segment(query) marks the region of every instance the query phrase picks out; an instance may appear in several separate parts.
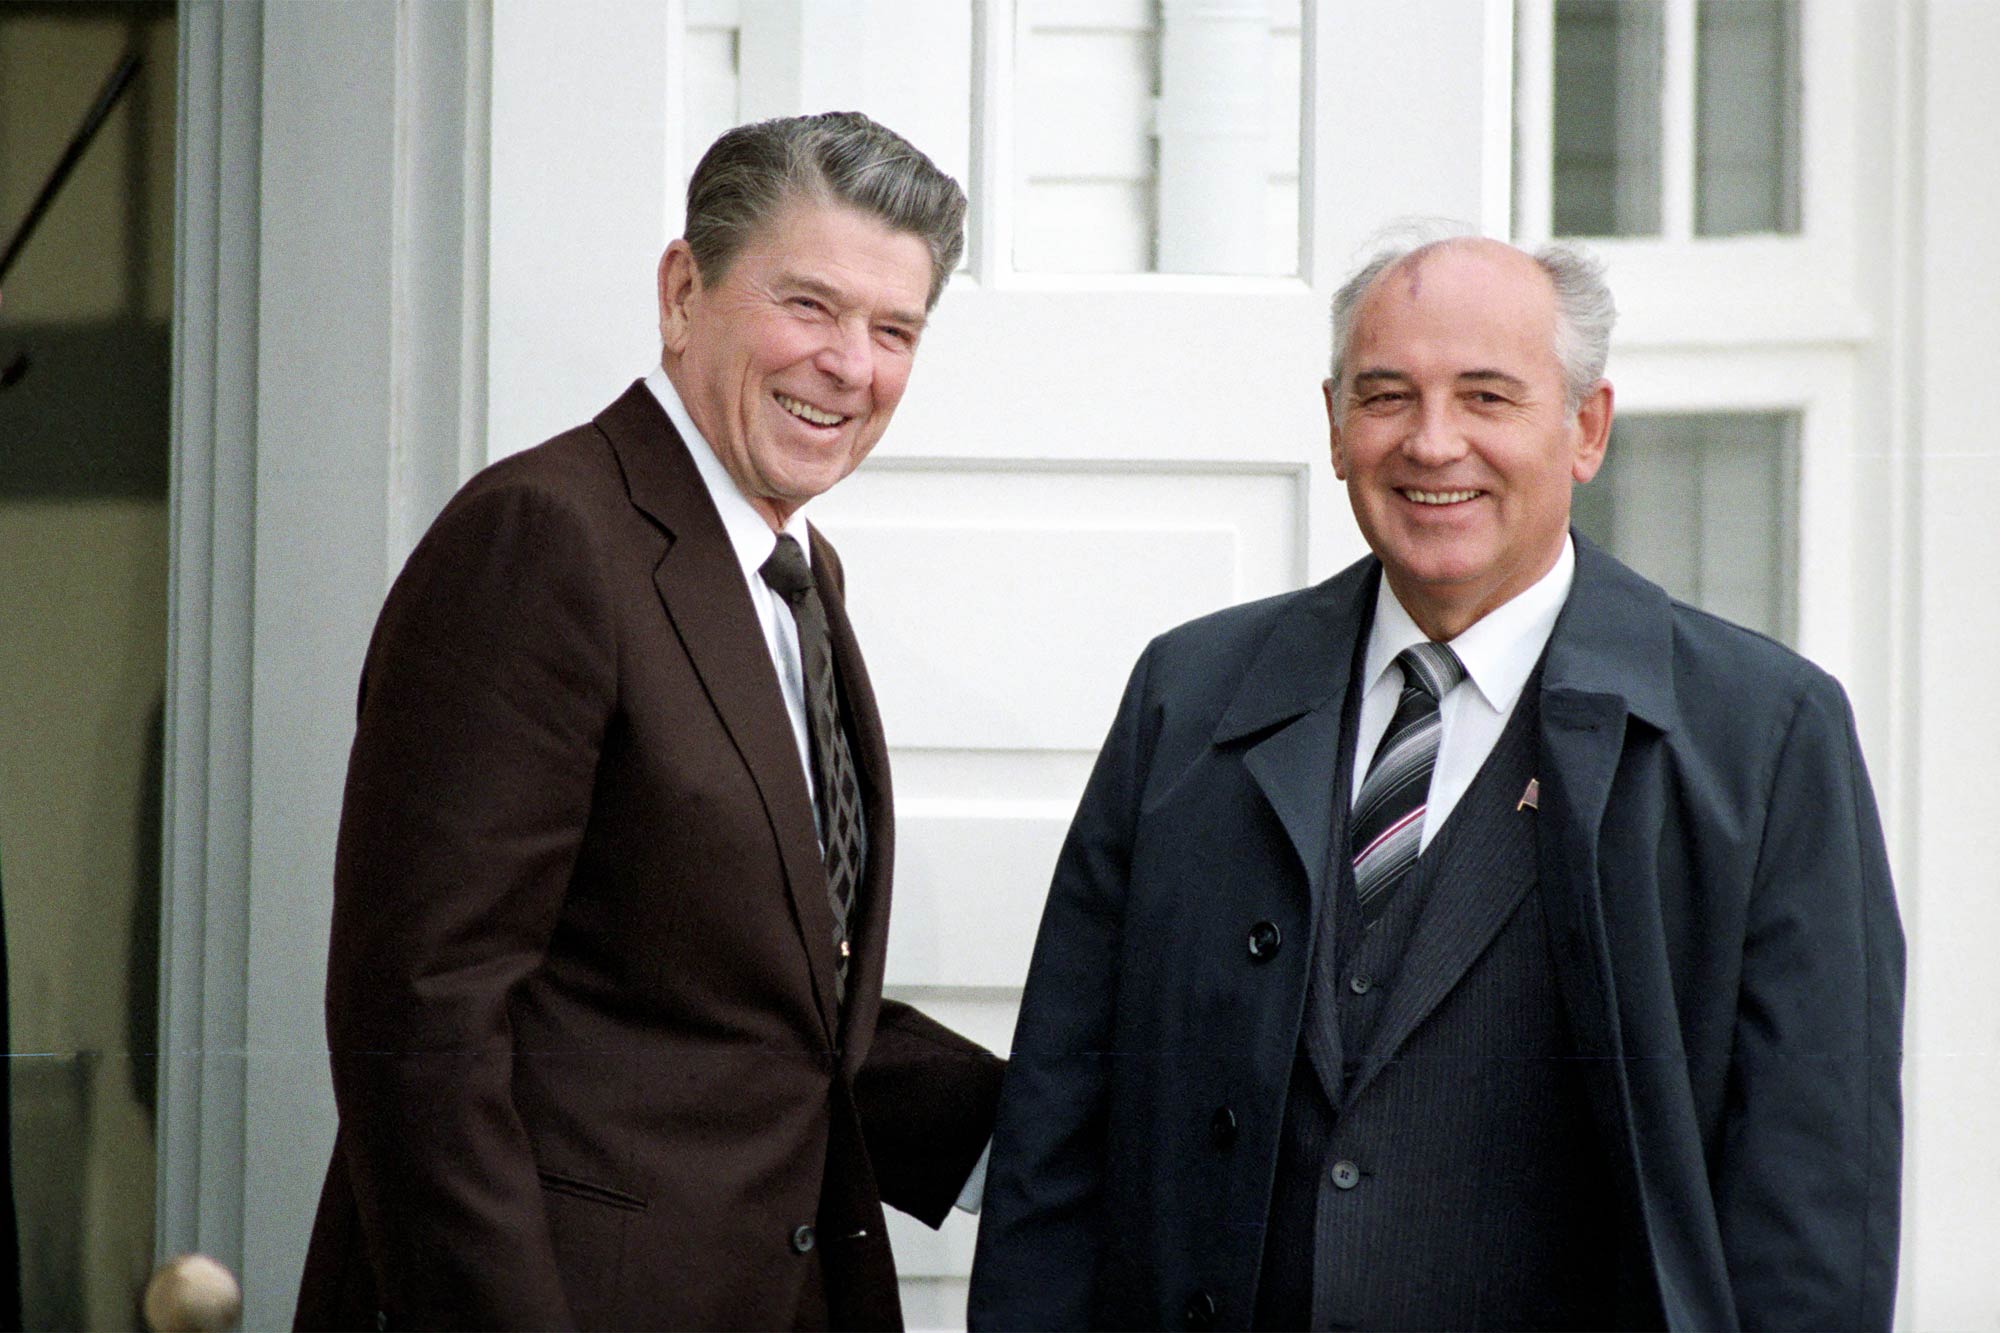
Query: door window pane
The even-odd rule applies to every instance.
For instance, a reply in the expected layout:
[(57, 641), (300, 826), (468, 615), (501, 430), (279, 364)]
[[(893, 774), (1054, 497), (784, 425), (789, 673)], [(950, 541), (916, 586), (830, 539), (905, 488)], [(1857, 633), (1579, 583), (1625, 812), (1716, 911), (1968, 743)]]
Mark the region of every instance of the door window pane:
[(1703, 0), (1698, 9), (1697, 56), (1696, 235), (1719, 236), (1761, 232), (1796, 233), (1799, 229), (1799, 130), (1800, 98), (1798, 12), (1795, 0)]
[(1299, 0), (1023, 0), (1013, 97), (1018, 153), (1014, 266), (1022, 272), (1292, 274), (1298, 271), (1301, 33)]
[(1557, 235), (1625, 236), (1655, 234), (1661, 229), (1662, 131), (1661, 94), (1665, 7), (1661, 0), (1558, 0), (1555, 6), (1553, 228)]
[(1636, 415), (1618, 417), (1603, 467), (1590, 484), (1576, 488), (1572, 518), (1578, 530), (1666, 589), (1670, 595), (1785, 642), (1794, 641), (1797, 621), (1797, 415), (1782, 412)]

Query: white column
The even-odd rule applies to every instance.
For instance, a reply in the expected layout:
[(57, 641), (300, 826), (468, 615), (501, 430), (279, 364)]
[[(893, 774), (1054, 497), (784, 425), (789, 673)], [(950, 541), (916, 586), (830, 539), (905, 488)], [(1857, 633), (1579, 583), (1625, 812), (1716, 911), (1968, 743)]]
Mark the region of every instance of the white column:
[(1270, 76), (1269, 19), (1265, 0), (1164, 0), (1158, 126), (1157, 270), (1164, 272), (1229, 274), (1262, 272), (1266, 244), (1267, 146), (1265, 95)]
[(358, 674), (370, 627), (409, 537), (478, 452), (485, 7), (415, 6), (383, 0), (267, 6), (232, 0), (183, 6), (175, 443), (166, 842), (163, 887), (163, 1081), (158, 1216), (160, 1253), (202, 1247), (241, 1271), (246, 1328), (287, 1326), (334, 1129), (322, 1001), (334, 843)]
[(1994, 1209), (1993, 1182), (2000, 1179), (2000, 1140), (1992, 1109), (2000, 1102), (2000, 972), (1992, 962), (2000, 933), (2000, 827), (1992, 803), (1994, 757), (2000, 754), (2000, 708), (1992, 683), (2000, 641), (1992, 579), (2000, 554), (1990, 501), (2000, 483), (2000, 451), (1991, 426), (2000, 416), (2000, 385), (1990, 372), (1990, 349), (2000, 342), (2000, 313), (1990, 296), (2000, 285), (2000, 258), (1991, 241), (1990, 219), (2000, 195), (2000, 158), (1992, 150), (1994, 125), (2000, 122), (2000, 86), (1991, 75), (1990, 54), (2000, 47), (2000, 6), (1940, 2), (1914, 10), (1918, 118), (1913, 136), (1916, 198), (1911, 315), (1916, 484), (1909, 526), (1917, 566), (1898, 593), (1914, 603), (1908, 672), (1897, 704), (1908, 721), (1900, 888), (1911, 951), (1906, 1057), (1907, 1135), (1902, 1322), (1908, 1329), (1991, 1328), (2000, 1322), (1993, 1258), (2000, 1250), (2000, 1210)]

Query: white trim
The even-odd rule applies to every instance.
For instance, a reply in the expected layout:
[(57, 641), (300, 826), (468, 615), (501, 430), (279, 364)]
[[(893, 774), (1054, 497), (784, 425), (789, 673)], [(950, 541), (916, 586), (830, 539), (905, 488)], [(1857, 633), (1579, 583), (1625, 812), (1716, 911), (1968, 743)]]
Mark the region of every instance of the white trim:
[(710, 26), (741, 27), (736, 5), (700, 0), (662, 0), (665, 21), (664, 38), (664, 81), (666, 93), (663, 115), (665, 154), (660, 234), (667, 239), (681, 237), (685, 223), (685, 184), (699, 159), (690, 160), (689, 125), (686, 95), (688, 30), (699, 20), (707, 20)]
[(1019, 179), (1014, 150), (1014, 117), (1017, 50), (1024, 39), (1025, 14), (1015, 0), (975, 0), (972, 79), (973, 133), (969, 213), (970, 276), (987, 288), (1005, 285), (1013, 270), (1014, 216)]
[(1697, 81), (1696, 0), (1665, 0), (1661, 90), (1661, 238), (1670, 243), (1686, 242), (1693, 236)]
[(1322, 86), (1324, 72), (1328, 67), (1322, 45), (1323, 24), (1321, 0), (1304, 0), (1300, 15), (1300, 76), (1299, 85), (1300, 129), (1297, 203), (1298, 275), (1317, 290), (1328, 286), (1327, 280), (1339, 266), (1339, 257), (1329, 252), (1326, 242), (1336, 231), (1319, 221), (1336, 202), (1327, 173), (1321, 167), (1325, 145), (1320, 127), (1325, 119), (1326, 96)]
[(262, 5), (187, 0), (180, 6), (175, 265), (174, 370), (164, 788), (155, 1258), (200, 1250), (241, 1272), (244, 1246), (245, 1038), (251, 788), (249, 743), (255, 451), (258, 208), (261, 104)]
[(203, 1249), (241, 1274), (247, 1328), (288, 1324), (334, 1126), (323, 1024), (322, 980), (335, 828), (362, 648), (401, 550), (481, 447), (486, 6), (288, 5), (192, 0), (181, 8), (182, 85), (177, 194), (176, 330), (162, 935), (162, 1086), (157, 1206), (158, 1254)]
[[(1875, 538), (1856, 531), (1858, 440), (1853, 386), (1857, 375), (1855, 350), (1836, 346), (1771, 348), (1722, 345), (1639, 350), (1621, 343), (1607, 368), (1621, 415), (1727, 412), (1793, 412), (1799, 415), (1797, 649), (1844, 681), (1854, 679), (1877, 648), (1861, 628), (1872, 618), (1862, 614), (1855, 595), (1860, 562), (1884, 558), (1868, 544)], [(1864, 698), (1856, 702), (1869, 729), (1882, 722)]]
[(1552, 236), (1554, 127), (1554, 0), (1519, 0), (1513, 44), (1517, 84), (1514, 95), (1514, 235), (1520, 243), (1531, 246), (1547, 241)]
[(486, 395), (488, 83), (491, 44), (490, 9), (485, 5), (416, 4), (396, 7), (396, 104), (394, 154), (390, 481), (385, 568), (392, 576), (445, 502), (485, 458)]
[(1515, 0), (1485, 0), (1483, 26), (1488, 38), (1484, 46), (1483, 79), (1484, 106), (1481, 160), (1482, 178), (1479, 225), (1483, 234), (1502, 238), (1511, 234), (1514, 161)]

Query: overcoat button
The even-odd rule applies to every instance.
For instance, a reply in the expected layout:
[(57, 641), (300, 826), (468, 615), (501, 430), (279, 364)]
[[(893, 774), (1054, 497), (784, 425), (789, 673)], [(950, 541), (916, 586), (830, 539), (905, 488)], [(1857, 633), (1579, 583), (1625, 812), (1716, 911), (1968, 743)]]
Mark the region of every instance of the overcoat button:
[(1267, 920), (1255, 923), (1250, 930), (1247, 939), (1248, 953), (1253, 960), (1261, 963), (1268, 961), (1278, 952), (1282, 939), (1280, 929), (1273, 923)]
[(792, 1232), (790, 1242), (792, 1249), (797, 1253), (803, 1255), (814, 1249), (816, 1242), (816, 1235), (813, 1225), (801, 1225)]
[(1191, 1330), (1207, 1330), (1213, 1326), (1217, 1311), (1213, 1298), (1205, 1291), (1196, 1291), (1189, 1297), (1184, 1310), (1184, 1326)]
[(1217, 1147), (1228, 1147), (1236, 1140), (1238, 1133), (1238, 1120), (1232, 1109), (1226, 1106), (1216, 1109), (1211, 1121), (1211, 1130), (1213, 1141)]
[(1356, 1164), (1349, 1160), (1343, 1159), (1334, 1164), (1330, 1172), (1332, 1183), (1341, 1190), (1352, 1190), (1360, 1182), (1361, 1173)]
[(1367, 994), (1372, 987), (1373, 983), (1371, 979), (1364, 975), (1354, 975), (1349, 982), (1349, 988), (1353, 994), (1358, 996)]

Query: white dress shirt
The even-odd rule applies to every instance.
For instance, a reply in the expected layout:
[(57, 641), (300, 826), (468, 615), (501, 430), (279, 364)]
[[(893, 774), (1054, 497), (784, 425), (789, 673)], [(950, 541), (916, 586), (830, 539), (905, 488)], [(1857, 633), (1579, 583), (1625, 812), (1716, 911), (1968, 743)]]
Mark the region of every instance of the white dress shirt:
[[(1573, 581), (1575, 560), (1572, 540), (1566, 535), (1557, 562), (1540, 580), (1469, 627), (1449, 644), (1465, 667), (1466, 677), (1446, 694), (1440, 704), (1441, 735), (1419, 847), (1426, 848), (1470, 785), (1503, 731), (1531, 672), (1542, 654)], [(1357, 800), (1366, 770), (1392, 718), (1405, 682), (1394, 660), (1402, 650), (1427, 639), (1383, 579), (1361, 674), (1365, 689), (1351, 763), (1350, 802)]]
[[(787, 603), (764, 580), (759, 571), (776, 547), (778, 534), (745, 497), (694, 423), (663, 367), (655, 366), (645, 381), (685, 443), (721, 519), (740, 567), (784, 696), (809, 795), (815, 797), (801, 657), (796, 622)], [(801, 508), (790, 515), (782, 530), (796, 539), (811, 566), (810, 530)], [(816, 798), (812, 803), (816, 830), (820, 818)]]

